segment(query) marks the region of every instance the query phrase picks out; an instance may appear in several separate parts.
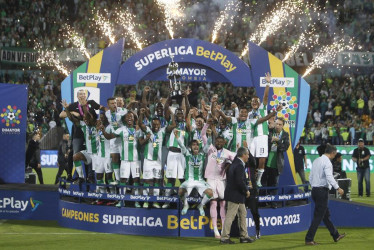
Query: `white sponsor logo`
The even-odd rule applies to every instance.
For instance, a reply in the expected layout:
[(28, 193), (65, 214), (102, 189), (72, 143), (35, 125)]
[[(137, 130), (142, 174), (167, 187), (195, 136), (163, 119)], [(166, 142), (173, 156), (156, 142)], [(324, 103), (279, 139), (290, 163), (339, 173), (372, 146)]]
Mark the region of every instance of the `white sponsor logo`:
[[(176, 73), (182, 76), (206, 76), (206, 69), (192, 68), (180, 68), (176, 70)], [(168, 67), (167, 70), (167, 75), (170, 75), (172, 73)]]
[[(273, 77), (271, 78), (270, 87), (284, 87), (293, 88), (294, 86), (294, 78), (288, 77)], [(267, 82), (265, 78), (266, 77), (260, 77), (260, 87), (266, 87)]]
[(152, 217), (144, 217), (132, 216), (112, 215), (104, 214), (102, 220), (104, 225), (105, 224), (118, 225), (120, 224), (130, 226), (151, 227), (163, 227), (162, 223), (161, 218), (157, 217), (158, 218)]
[(77, 76), (77, 82), (80, 83), (111, 83), (111, 73), (78, 73)]
[(193, 50), (191, 46), (185, 47), (187, 46), (180, 46), (178, 47), (166, 48), (159, 50), (147, 55), (142, 59), (136, 62), (134, 66), (139, 70), (140, 70), (144, 67), (148, 66), (149, 64), (153, 63), (153, 61), (162, 59), (166, 57), (169, 57), (177, 55), (194, 55)]
[(20, 209), (21, 211), (25, 211), (26, 208), (28, 204), (28, 203), (27, 199), (26, 201), (22, 200), (17, 200), (13, 198), (15, 197), (5, 197), (1, 199), (0, 200), (0, 208), (6, 209), (7, 208)]

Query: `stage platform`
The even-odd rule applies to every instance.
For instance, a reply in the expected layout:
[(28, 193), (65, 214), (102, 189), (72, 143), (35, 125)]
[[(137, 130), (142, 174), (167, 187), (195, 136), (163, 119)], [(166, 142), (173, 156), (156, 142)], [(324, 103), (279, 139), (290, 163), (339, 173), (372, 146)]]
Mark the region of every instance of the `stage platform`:
[[(213, 236), (213, 231), (209, 214), (209, 204), (205, 209), (206, 216), (200, 216), (198, 209), (190, 209), (186, 215), (181, 215), (178, 196), (169, 197), (159, 196), (160, 197), (127, 194), (123, 195), (113, 194), (100, 194), (82, 191), (87, 190), (85, 186), (67, 185), (57, 186), (53, 185), (11, 184), (2, 184), (0, 188), (0, 219), (51, 220), (57, 220), (61, 226), (96, 232), (141, 235), (164, 236), (199, 237)], [(313, 204), (308, 202), (310, 193), (281, 194), (274, 196), (260, 196), (259, 200), (263, 202), (274, 201), (285, 205), (275, 209), (264, 207), (260, 208), (261, 222), (261, 235), (271, 235), (297, 232), (306, 230), (310, 225), (313, 209)], [(374, 214), (374, 206), (367, 205), (331, 198), (329, 207), (333, 211), (332, 218), (336, 226), (374, 227), (374, 218), (370, 215)], [(138, 208), (133, 207), (134, 201), (139, 201), (142, 205), (144, 201), (162, 203), (166, 201), (173, 203), (170, 209)], [(125, 206), (118, 208), (114, 206), (90, 205), (95, 199), (121, 200), (125, 202)], [(248, 231), (251, 236), (255, 234), (254, 220), (248, 209), (247, 214)], [(198, 203), (199, 199), (189, 197), (190, 203)]]

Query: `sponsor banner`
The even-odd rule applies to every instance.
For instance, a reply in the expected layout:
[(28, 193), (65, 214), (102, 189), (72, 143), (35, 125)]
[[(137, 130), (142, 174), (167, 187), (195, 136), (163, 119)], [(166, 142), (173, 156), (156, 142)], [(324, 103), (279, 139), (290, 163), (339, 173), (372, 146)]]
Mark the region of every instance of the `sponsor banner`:
[[(137, 235), (158, 236), (204, 237), (206, 236), (213, 237), (213, 229), (208, 208), (205, 216), (200, 216), (198, 210), (194, 209), (190, 209), (187, 214), (179, 217), (178, 210), (174, 209), (151, 209), (121, 208), (102, 206), (95, 206), (64, 201), (60, 200), (58, 212), (59, 214), (58, 219), (61, 226), (97, 232), (113, 233)], [(305, 230), (309, 227), (311, 210), (311, 204), (300, 206), (275, 209), (260, 209), (261, 219), (260, 217), (261, 231), (262, 235), (280, 234), (297, 232)], [(254, 222), (249, 209), (247, 212), (247, 223), (249, 235), (255, 235), (255, 227)], [(222, 225), (220, 219), (218, 219), (218, 226), (221, 231)]]
[[(356, 172), (356, 169), (357, 165), (352, 159), (353, 150), (357, 148), (357, 146), (335, 146), (337, 147), (337, 151), (341, 153), (342, 155), (342, 170), (348, 172)], [(318, 145), (303, 145), (304, 148), (306, 153), (307, 161), (307, 171), (311, 171), (310, 170), (315, 159), (319, 157), (317, 149)], [(369, 158), (369, 163), (371, 172), (374, 172), (374, 157)], [(373, 154), (374, 156), (374, 146), (364, 146), (367, 147), (370, 151), (372, 156)]]
[(77, 76), (77, 83), (111, 83), (111, 74), (109, 73), (78, 73)]
[(58, 220), (60, 225), (66, 227), (98, 232), (137, 235), (160, 236), (178, 236), (178, 228), (174, 228), (172, 223), (175, 218), (178, 218), (178, 210), (174, 209), (169, 209), (165, 210), (159, 209), (145, 209), (129, 208), (125, 207), (120, 209), (115, 207), (85, 205), (87, 204), (72, 203), (60, 200), (58, 211)]
[(372, 52), (341, 52), (337, 54), (338, 65), (351, 66), (370, 67), (374, 67), (374, 53)]
[(5, 84), (0, 84), (0, 157), (1, 161), (0, 168), (0, 183), (25, 183), (25, 149), (27, 110), (27, 102), (28, 94), (27, 85)]
[[(308, 229), (311, 219), (311, 204), (301, 206), (280, 208), (276, 209), (260, 209), (260, 218), (261, 234), (264, 235), (283, 234), (288, 233), (299, 232)], [(179, 222), (177, 217), (169, 217), (168, 227), (175, 228), (180, 227), (180, 237), (203, 237), (207, 236), (212, 237), (214, 236), (212, 222), (207, 209), (205, 210), (206, 216), (200, 216), (198, 210), (190, 209), (186, 215), (181, 215)], [(251, 236), (255, 235), (255, 224), (250, 210), (247, 210), (247, 217), (246, 221), (248, 233)], [(218, 229), (222, 230), (222, 225), (219, 218), (217, 225)], [(235, 229), (233, 225), (231, 235), (233, 236), (238, 233)]]
[(58, 151), (56, 150), (40, 150), (40, 157), (41, 167), (44, 168), (56, 168), (58, 167), (57, 163), (58, 157)]
[[(140, 51), (128, 59), (121, 67), (118, 79), (118, 84), (137, 84), (145, 76), (152, 72), (168, 65), (171, 61), (173, 56), (175, 62), (180, 63), (187, 63), (196, 65), (203, 65), (211, 69), (227, 79), (228, 82), (232, 82), (234, 86), (253, 86), (251, 79), (251, 73), (249, 67), (233, 53), (218, 45), (204, 41), (193, 39), (172, 39), (154, 44)], [(165, 79), (166, 75), (165, 69), (163, 78)], [(187, 76), (186, 81), (189, 81)]]
[(34, 220), (56, 220), (57, 216), (58, 203), (59, 197), (58, 193), (54, 191), (27, 191), (5, 190), (0, 190), (0, 219), (8, 219), (27, 220), (31, 219)]
[[(290, 77), (272, 77), (269, 86), (272, 87), (284, 87), (293, 88), (294, 86), (294, 78)], [(265, 77), (260, 77), (260, 87), (266, 87), (267, 83), (267, 82), (265, 79)]]

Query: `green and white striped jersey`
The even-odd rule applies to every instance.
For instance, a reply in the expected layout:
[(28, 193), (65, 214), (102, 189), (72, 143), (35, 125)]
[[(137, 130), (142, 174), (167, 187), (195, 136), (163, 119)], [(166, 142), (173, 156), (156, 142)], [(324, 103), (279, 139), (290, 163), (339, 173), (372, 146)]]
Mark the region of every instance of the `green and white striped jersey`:
[(108, 120), (110, 125), (112, 125), (115, 130), (124, 125), (122, 121), (122, 117), (128, 113), (126, 112), (128, 112), (126, 108), (122, 108), (118, 107), (117, 108), (116, 112), (112, 112), (109, 110), (108, 109), (105, 113), (105, 117), (106, 116)]
[[(261, 104), (258, 109), (259, 110), (252, 110), (248, 115), (248, 119), (257, 121), (259, 118), (263, 118), (264, 117), (268, 114), (267, 110), (267, 106), (261, 103)], [(268, 125), (267, 121), (266, 121), (262, 123), (255, 126), (254, 125), (253, 133), (253, 137), (255, 137), (263, 135), (268, 135), (269, 133)]]
[[(110, 158), (110, 140), (107, 140), (104, 136), (102, 132), (103, 131), (99, 131), (100, 140), (99, 147), (99, 156), (102, 158)], [(107, 133), (111, 133), (113, 130), (111, 125), (108, 125), (105, 129), (105, 130)]]
[(88, 127), (84, 121), (80, 121), (80, 125), (79, 125), (82, 130), (83, 131), (85, 140), (86, 148), (87, 153), (96, 154), (98, 153), (98, 147), (99, 143), (98, 134), (96, 128), (96, 127)]
[(247, 141), (247, 145), (249, 148), (252, 138), (253, 123), (248, 118), (246, 121), (242, 122), (238, 122), (236, 118), (232, 117), (232, 139), (231, 144), (230, 151), (235, 152), (238, 150), (237, 144), (239, 144), (239, 148), (243, 146), (243, 141)]
[(151, 129), (148, 126), (143, 138), (146, 138), (146, 136), (149, 132), (151, 134), (150, 141), (148, 141), (145, 145), (144, 151), (144, 155), (145, 159), (153, 161), (159, 161), (161, 164), (162, 150), (163, 141), (165, 138), (165, 133), (166, 135), (165, 129), (167, 128), (160, 128), (160, 129), (157, 133), (153, 133)]
[(183, 154), (184, 154), (186, 163), (185, 176), (185, 181), (189, 180), (204, 181), (204, 166), (206, 155), (206, 153), (200, 153), (196, 155), (192, 155), (189, 150), (185, 147), (183, 142), (180, 137), (178, 141), (178, 142)]
[[(177, 124), (177, 127), (173, 129), (173, 130), (170, 134), (169, 140), (167, 142), (167, 147), (175, 147), (180, 148), (180, 145), (179, 147), (178, 142), (174, 134), (174, 131), (177, 130), (179, 138), (183, 138), (185, 145), (187, 145), (189, 136), (189, 134), (186, 130), (186, 122), (181, 122)], [(170, 123), (171, 125), (171, 122)]]
[(123, 127), (118, 128), (114, 133), (116, 136), (121, 138), (121, 149), (120, 153), (121, 157), (121, 160), (130, 161), (136, 161), (140, 160), (137, 148), (137, 142), (140, 135), (140, 130), (136, 131), (135, 128), (130, 128), (126, 126), (121, 126)]

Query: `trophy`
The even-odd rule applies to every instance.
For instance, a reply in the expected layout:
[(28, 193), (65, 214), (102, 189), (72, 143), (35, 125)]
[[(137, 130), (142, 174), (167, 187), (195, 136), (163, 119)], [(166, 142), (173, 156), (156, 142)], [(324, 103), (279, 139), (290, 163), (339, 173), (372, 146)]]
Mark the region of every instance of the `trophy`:
[(172, 61), (168, 64), (167, 71), (171, 91), (170, 95), (173, 97), (182, 95), (181, 83), (179, 79), (179, 82), (178, 79), (182, 76), (177, 72), (178, 68), (178, 63), (173, 61), (173, 57), (172, 55), (171, 58)]

